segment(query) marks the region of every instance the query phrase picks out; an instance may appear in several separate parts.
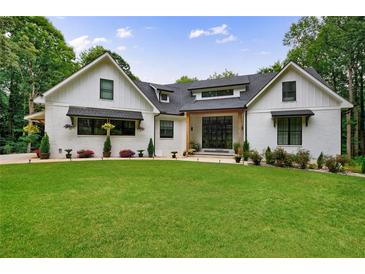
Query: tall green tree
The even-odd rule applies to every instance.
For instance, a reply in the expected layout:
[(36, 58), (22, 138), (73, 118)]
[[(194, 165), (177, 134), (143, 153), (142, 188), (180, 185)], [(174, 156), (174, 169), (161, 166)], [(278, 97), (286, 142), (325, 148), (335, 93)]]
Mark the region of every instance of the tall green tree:
[(138, 77), (134, 75), (131, 71), (130, 65), (117, 53), (105, 48), (102, 46), (96, 46), (88, 49), (82, 52), (81, 53), (79, 57), (79, 64), (82, 66), (86, 65), (94, 60), (106, 52), (108, 52), (114, 59), (124, 72), (133, 80), (137, 80), (139, 78)]
[(188, 83), (196, 81), (198, 81), (198, 78), (196, 77), (190, 77), (186, 75), (181, 76), (178, 80), (177, 78), (176, 83)]
[(208, 79), (216, 79), (229, 78), (235, 76), (239, 75), (238, 74), (232, 71), (225, 69), (222, 73), (218, 73), (216, 72), (208, 77)]
[(78, 66), (75, 62), (75, 55), (72, 48), (67, 45), (62, 34), (44, 17), (26, 17), (0, 17), (0, 93), (5, 101), (7, 115), (4, 115), (6, 120), (7, 128), (1, 127), (1, 136), (8, 141), (16, 141), (21, 134), (25, 122), (23, 119), (23, 115), (37, 111), (33, 101), (35, 97), (41, 94), (72, 73), (76, 70)]
[(284, 63), (279, 61), (280, 60), (276, 61), (273, 65), (267, 67), (263, 67), (258, 70), (258, 73), (262, 74), (265, 73), (279, 72), (284, 66)]

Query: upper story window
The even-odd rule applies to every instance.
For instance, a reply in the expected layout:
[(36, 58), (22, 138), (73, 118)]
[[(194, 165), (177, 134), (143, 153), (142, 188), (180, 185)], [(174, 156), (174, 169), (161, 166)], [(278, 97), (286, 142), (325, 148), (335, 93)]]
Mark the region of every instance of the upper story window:
[(290, 81), (288, 82), (283, 82), (282, 85), (282, 101), (285, 102), (296, 101), (296, 81)]
[(101, 79), (100, 80), (100, 99), (113, 100), (113, 80)]
[(160, 123), (160, 138), (173, 138), (174, 132), (174, 123), (173, 121), (165, 120), (161, 120)]
[(207, 91), (203, 91), (201, 94), (202, 98), (218, 97), (225, 96), (233, 96), (234, 94), (234, 93), (233, 89), (228, 89), (224, 90), (219, 90)]
[(169, 96), (168, 95), (164, 93), (160, 93), (160, 101), (163, 102), (169, 102)]

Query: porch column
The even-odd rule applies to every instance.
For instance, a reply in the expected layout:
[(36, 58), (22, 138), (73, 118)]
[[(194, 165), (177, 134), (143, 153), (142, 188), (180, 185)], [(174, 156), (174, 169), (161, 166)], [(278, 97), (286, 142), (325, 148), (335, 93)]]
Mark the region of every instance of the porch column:
[(238, 113), (238, 134), (239, 142), (242, 147), (243, 143), (243, 111), (239, 110)]
[[(186, 149), (187, 153), (190, 147), (190, 113), (186, 112)], [(188, 154), (189, 153), (185, 154), (188, 155)]]

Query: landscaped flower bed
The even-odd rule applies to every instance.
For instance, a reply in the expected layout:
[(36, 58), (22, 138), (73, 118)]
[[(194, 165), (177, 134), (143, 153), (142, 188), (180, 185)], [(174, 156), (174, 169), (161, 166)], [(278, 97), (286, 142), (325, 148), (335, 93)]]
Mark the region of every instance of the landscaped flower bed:
[(78, 157), (81, 158), (90, 158), (94, 156), (94, 151), (86, 149), (87, 150), (82, 149), (82, 150), (77, 151)]

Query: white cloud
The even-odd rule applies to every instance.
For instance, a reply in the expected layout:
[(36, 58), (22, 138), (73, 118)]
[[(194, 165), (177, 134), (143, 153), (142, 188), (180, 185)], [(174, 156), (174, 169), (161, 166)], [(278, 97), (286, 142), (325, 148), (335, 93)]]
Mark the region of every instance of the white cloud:
[(93, 39), (92, 44), (99, 44), (108, 42), (108, 40), (106, 38), (102, 37), (97, 37)]
[(157, 28), (153, 26), (152, 26), (146, 26), (145, 29), (148, 30), (153, 30)]
[(118, 46), (116, 49), (117, 51), (122, 52), (126, 50), (127, 48), (124, 46)]
[(86, 49), (90, 46), (92, 42), (89, 40), (89, 36), (88, 35), (84, 35), (70, 41), (69, 44), (70, 45), (73, 47), (76, 53), (77, 54), (78, 54), (82, 51)]
[(221, 39), (217, 39), (216, 42), (216, 43), (221, 44), (226, 43), (233, 42), (237, 40), (237, 36), (236, 38), (235, 36), (231, 34), (232, 35), (230, 35), (226, 37)]
[(209, 32), (207, 31), (205, 31), (201, 29), (194, 29), (196, 30), (192, 30), (190, 33), (189, 38), (191, 39), (199, 37), (204, 35), (205, 36), (209, 35)]
[(207, 36), (220, 35), (224, 36), (224, 38), (218, 39), (217, 38), (216, 43), (221, 44), (236, 41), (237, 37), (230, 33), (228, 29), (228, 25), (224, 24), (221, 24), (223, 25), (213, 27), (206, 30), (202, 29), (195, 29), (191, 30), (189, 37), (191, 39), (197, 38), (203, 36)]
[(210, 35), (216, 35), (218, 34), (227, 35), (229, 34), (228, 30), (228, 26), (225, 24), (220, 25), (222, 26), (218, 26), (210, 28)]
[(132, 31), (133, 30), (128, 27), (124, 27), (126, 28), (121, 28), (117, 29), (117, 37), (124, 38), (132, 37), (133, 36)]
[(268, 51), (262, 51), (258, 52), (258, 55), (267, 55), (272, 54)]

